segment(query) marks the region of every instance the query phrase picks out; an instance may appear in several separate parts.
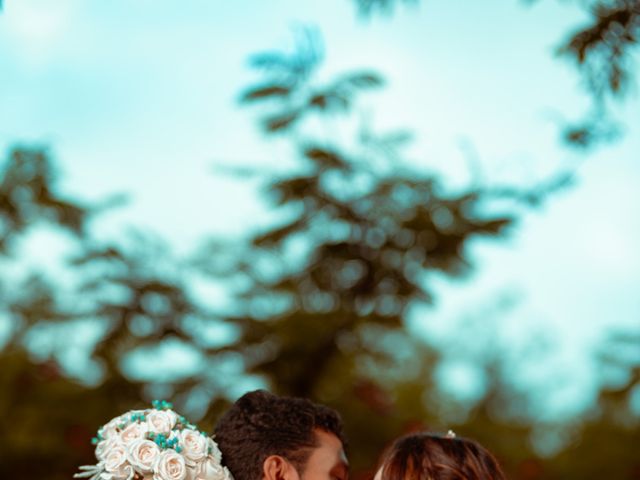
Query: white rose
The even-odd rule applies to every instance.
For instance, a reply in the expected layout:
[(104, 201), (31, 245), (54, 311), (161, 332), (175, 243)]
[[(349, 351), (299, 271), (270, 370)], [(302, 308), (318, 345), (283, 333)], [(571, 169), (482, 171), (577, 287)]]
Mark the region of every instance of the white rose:
[(143, 439), (139, 439), (133, 441), (128, 447), (128, 460), (131, 465), (142, 473), (149, 473), (153, 471), (153, 468), (160, 454), (160, 449), (157, 444), (149, 440)]
[(209, 455), (213, 457), (218, 463), (221, 463), (222, 459), (222, 454), (216, 442), (210, 437), (208, 438), (207, 439), (207, 449), (209, 453)]
[(110, 437), (106, 440), (101, 440), (96, 446), (95, 452), (96, 458), (100, 461), (104, 461), (106, 457), (107, 452), (117, 444), (121, 443), (118, 437)]
[(179, 439), (179, 444), (182, 448), (182, 453), (188, 460), (198, 462), (207, 456), (208, 444), (207, 437), (194, 430), (188, 429), (184, 429), (180, 432)]
[(196, 476), (195, 480), (231, 480), (232, 478), (229, 473), (226, 467), (221, 466), (219, 462), (212, 456), (208, 456), (199, 466), (199, 470)]
[(112, 478), (128, 478), (131, 467), (127, 461), (127, 451), (125, 446), (121, 443), (115, 443), (109, 445), (104, 455), (104, 467), (106, 471), (112, 475)]
[(165, 410), (161, 411), (155, 410), (147, 414), (147, 423), (149, 431), (156, 433), (169, 434), (177, 421), (177, 416), (172, 410)]
[(197, 474), (199, 470), (199, 465), (196, 463), (192, 463), (190, 464), (186, 463), (186, 475), (185, 480), (197, 480)]
[(139, 423), (135, 422), (127, 426), (120, 434), (120, 438), (123, 443), (127, 445), (136, 440), (144, 438), (148, 430), (148, 425), (145, 423)]
[(119, 426), (124, 422), (120, 417), (116, 417), (107, 423), (105, 426), (100, 429), (100, 433), (103, 439), (108, 440), (119, 435)]
[(159, 456), (154, 467), (154, 480), (185, 480), (187, 473), (187, 468), (184, 457), (172, 450), (164, 450)]
[(136, 474), (135, 470), (130, 465), (126, 465), (120, 472), (110, 473), (104, 472), (100, 474), (100, 480), (133, 480)]

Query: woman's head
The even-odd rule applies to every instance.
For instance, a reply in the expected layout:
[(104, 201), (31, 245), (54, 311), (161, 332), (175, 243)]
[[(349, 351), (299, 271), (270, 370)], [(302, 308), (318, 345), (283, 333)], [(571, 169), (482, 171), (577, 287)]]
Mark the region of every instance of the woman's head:
[(455, 435), (440, 436), (424, 433), (419, 433), (406, 436), (397, 440), (387, 454), (374, 480), (504, 480), (505, 477), (497, 461), (490, 452), (474, 441), (455, 437)]

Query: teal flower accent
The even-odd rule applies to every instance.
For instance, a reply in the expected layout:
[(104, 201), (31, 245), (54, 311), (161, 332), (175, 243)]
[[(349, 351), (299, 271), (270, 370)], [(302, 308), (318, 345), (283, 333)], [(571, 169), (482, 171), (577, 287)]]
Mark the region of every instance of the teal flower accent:
[(133, 413), (130, 417), (130, 421), (132, 422), (141, 421), (139, 422), (143, 422), (145, 421), (145, 417), (144, 413)]
[(159, 410), (173, 409), (173, 405), (172, 403), (165, 400), (153, 400), (152, 403), (153, 408)]

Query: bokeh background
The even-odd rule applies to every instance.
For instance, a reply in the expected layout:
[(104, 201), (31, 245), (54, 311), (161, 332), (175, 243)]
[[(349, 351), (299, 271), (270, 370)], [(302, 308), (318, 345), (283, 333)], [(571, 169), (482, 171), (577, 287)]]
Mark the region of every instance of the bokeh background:
[(209, 431), (228, 403), (252, 388), (305, 396), (339, 409), (346, 421), (353, 478), (369, 480), (382, 449), (398, 435), (418, 429), (455, 432), (478, 440), (497, 455), (512, 479), (640, 479), (640, 130), (637, 82), (640, 2), (633, 0), (428, 0), (288, 0), (231, 2), (154, 0), (4, 0), (0, 16), (0, 477), (69, 479), (79, 465), (93, 462), (91, 436), (110, 417), (158, 398), (172, 399), (177, 409)]

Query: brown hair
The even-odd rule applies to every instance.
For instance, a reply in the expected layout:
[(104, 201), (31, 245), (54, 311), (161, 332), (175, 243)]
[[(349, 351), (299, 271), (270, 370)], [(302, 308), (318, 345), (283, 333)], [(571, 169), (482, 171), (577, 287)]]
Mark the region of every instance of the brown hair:
[(319, 429), (334, 435), (345, 444), (341, 418), (337, 412), (325, 406), (313, 403), (307, 399), (277, 396), (262, 390), (258, 390), (246, 394), (239, 398), (220, 419), (215, 428), (215, 439), (222, 453), (222, 461), (229, 469), (236, 480), (261, 480), (264, 460), (271, 455), (279, 455), (291, 462), (301, 475), (310, 454), (318, 445), (315, 430)]
[(494, 456), (477, 442), (467, 439), (448, 436), (444, 437), (425, 433), (419, 433), (406, 436), (397, 440), (385, 457), (382, 465), (381, 480), (507, 480)]

